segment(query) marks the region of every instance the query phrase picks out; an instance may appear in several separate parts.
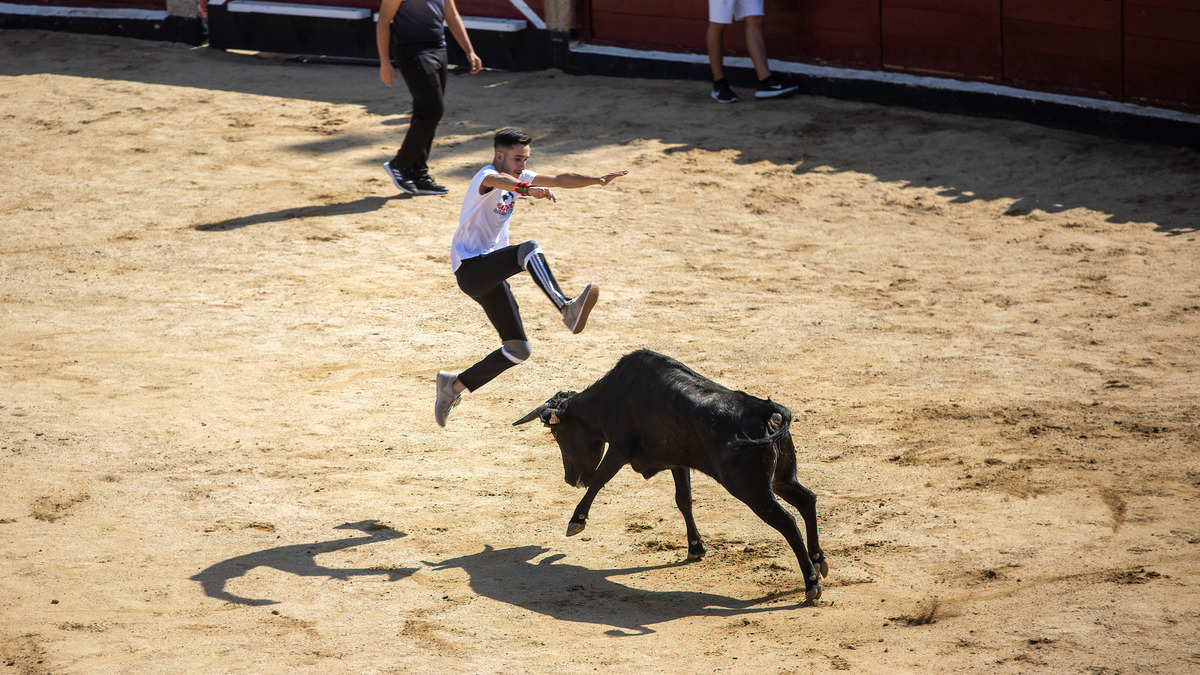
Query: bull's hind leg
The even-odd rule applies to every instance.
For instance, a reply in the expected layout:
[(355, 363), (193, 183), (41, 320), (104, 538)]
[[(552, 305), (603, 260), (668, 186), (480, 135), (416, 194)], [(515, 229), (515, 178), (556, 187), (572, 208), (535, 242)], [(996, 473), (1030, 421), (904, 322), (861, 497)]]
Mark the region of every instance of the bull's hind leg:
[(760, 478), (740, 485), (728, 484), (724, 485), (731, 494), (749, 506), (759, 518), (782, 534), (791, 547), (796, 557), (805, 580), (806, 590), (806, 602), (814, 601), (821, 596), (818, 573), (806, 550), (803, 538), (793, 518), (775, 499), (768, 486)]
[(813, 562), (821, 576), (828, 576), (828, 565), (819, 543), (816, 513), (816, 499), (815, 494), (797, 482), (793, 475), (782, 478), (777, 477), (774, 483), (774, 492), (798, 510), (805, 523), (807, 538), (807, 549), (809, 557)]
[(699, 533), (694, 521), (692, 511), (692, 498), (690, 480), (690, 470), (686, 468), (672, 469), (676, 489), (675, 496), (676, 503), (685, 521), (687, 536), (689, 560), (700, 560), (706, 553)]

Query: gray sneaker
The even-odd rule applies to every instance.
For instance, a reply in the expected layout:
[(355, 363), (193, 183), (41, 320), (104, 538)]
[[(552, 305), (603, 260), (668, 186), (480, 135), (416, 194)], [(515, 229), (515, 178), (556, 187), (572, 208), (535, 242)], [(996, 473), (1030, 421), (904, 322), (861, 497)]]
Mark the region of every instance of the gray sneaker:
[(599, 290), (595, 284), (588, 284), (580, 295), (567, 303), (563, 321), (567, 328), (574, 334), (578, 334), (584, 330), (588, 316), (598, 299)]
[(461, 395), (453, 389), (458, 374), (440, 370), (436, 379), (437, 393), (435, 405), (435, 420), (440, 427), (445, 427), (449, 411), (460, 403)]

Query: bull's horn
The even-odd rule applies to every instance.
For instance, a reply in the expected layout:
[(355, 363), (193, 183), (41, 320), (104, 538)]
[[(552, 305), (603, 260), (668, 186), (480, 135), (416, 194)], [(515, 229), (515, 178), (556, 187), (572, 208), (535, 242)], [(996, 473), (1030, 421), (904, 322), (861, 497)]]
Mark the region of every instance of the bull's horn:
[(513, 423), (513, 426), (521, 425), (539, 417), (543, 411), (547, 409), (546, 404), (542, 404), (518, 420)]

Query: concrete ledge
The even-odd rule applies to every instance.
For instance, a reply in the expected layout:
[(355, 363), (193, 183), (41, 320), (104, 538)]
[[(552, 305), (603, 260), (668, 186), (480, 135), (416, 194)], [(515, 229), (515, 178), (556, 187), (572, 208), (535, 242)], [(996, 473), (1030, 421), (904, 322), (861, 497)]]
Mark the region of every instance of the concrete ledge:
[(200, 17), (176, 16), (165, 11), (122, 8), (89, 8), (22, 5), (10, 3), (0, 3), (0, 29), (29, 29), (81, 34), (105, 35), (200, 45), (206, 41), (205, 25)]
[(465, 27), (469, 30), (491, 31), (511, 33), (525, 30), (529, 26), (526, 21), (518, 19), (506, 19), (483, 17), (473, 17), (463, 16), (462, 19)]
[(359, 20), (372, 17), (372, 13), (370, 9), (294, 3), (268, 2), (259, 0), (231, 0), (224, 5), (229, 12), (240, 13), (250, 13), (349, 20)]

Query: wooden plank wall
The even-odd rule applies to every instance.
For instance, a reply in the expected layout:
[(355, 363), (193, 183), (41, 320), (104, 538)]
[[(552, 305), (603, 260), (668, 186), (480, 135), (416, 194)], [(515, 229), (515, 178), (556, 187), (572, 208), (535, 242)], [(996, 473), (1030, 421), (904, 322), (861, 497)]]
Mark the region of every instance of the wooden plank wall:
[[(707, 3), (698, 0), (591, 0), (585, 28), (590, 42), (601, 44), (621, 45), (634, 44), (653, 49), (691, 52), (704, 51), (707, 16)], [(745, 43), (732, 31), (727, 31), (726, 44), (730, 49), (745, 50)]]
[[(831, 0), (767, 1), (765, 10), (764, 33), (770, 57), (877, 68), (880, 60), (878, 35), (879, 11), (878, 0)], [(588, 41), (598, 44), (641, 47), (693, 53), (706, 53), (707, 3), (703, 0), (580, 0), (583, 7), (583, 31)], [(740, 23), (726, 29), (724, 36), (727, 53), (745, 55), (744, 29)]]
[[(483, 17), (521, 19), (527, 18), (507, 0), (455, 0), (455, 4), (461, 15)], [(545, 18), (544, 0), (524, 0), (526, 4), (540, 17)], [(374, 0), (377, 7), (380, 0)]]
[(1124, 70), (1125, 96), (1134, 99), (1151, 101), (1183, 101), (1200, 108), (1200, 3), (1196, 0), (1125, 0), (1124, 5)]
[(1000, 10), (998, 0), (882, 0), (881, 28), (883, 65), (884, 69), (957, 76), (970, 75), (978, 79), (993, 80), (1001, 77)]
[(796, 0), (785, 2), (766, 2), (764, 21), (768, 53), (771, 58), (785, 58), (831, 65), (841, 65), (870, 69), (881, 68), (880, 15), (881, 10), (879, 0)]
[[(1028, 88), (1148, 103), (1200, 111), (1200, 0), (765, 0), (765, 31), (768, 55), (776, 59), (995, 82)], [(707, 3), (702, 0), (575, 0), (583, 38), (594, 43), (705, 54)], [(726, 54), (746, 54), (740, 25), (726, 29)]]
[(1014, 83), (1057, 86), (1086, 93), (1101, 93), (1119, 96), (1122, 90), (1121, 2), (1116, 0), (1004, 0), (1003, 8), (1004, 79)]

